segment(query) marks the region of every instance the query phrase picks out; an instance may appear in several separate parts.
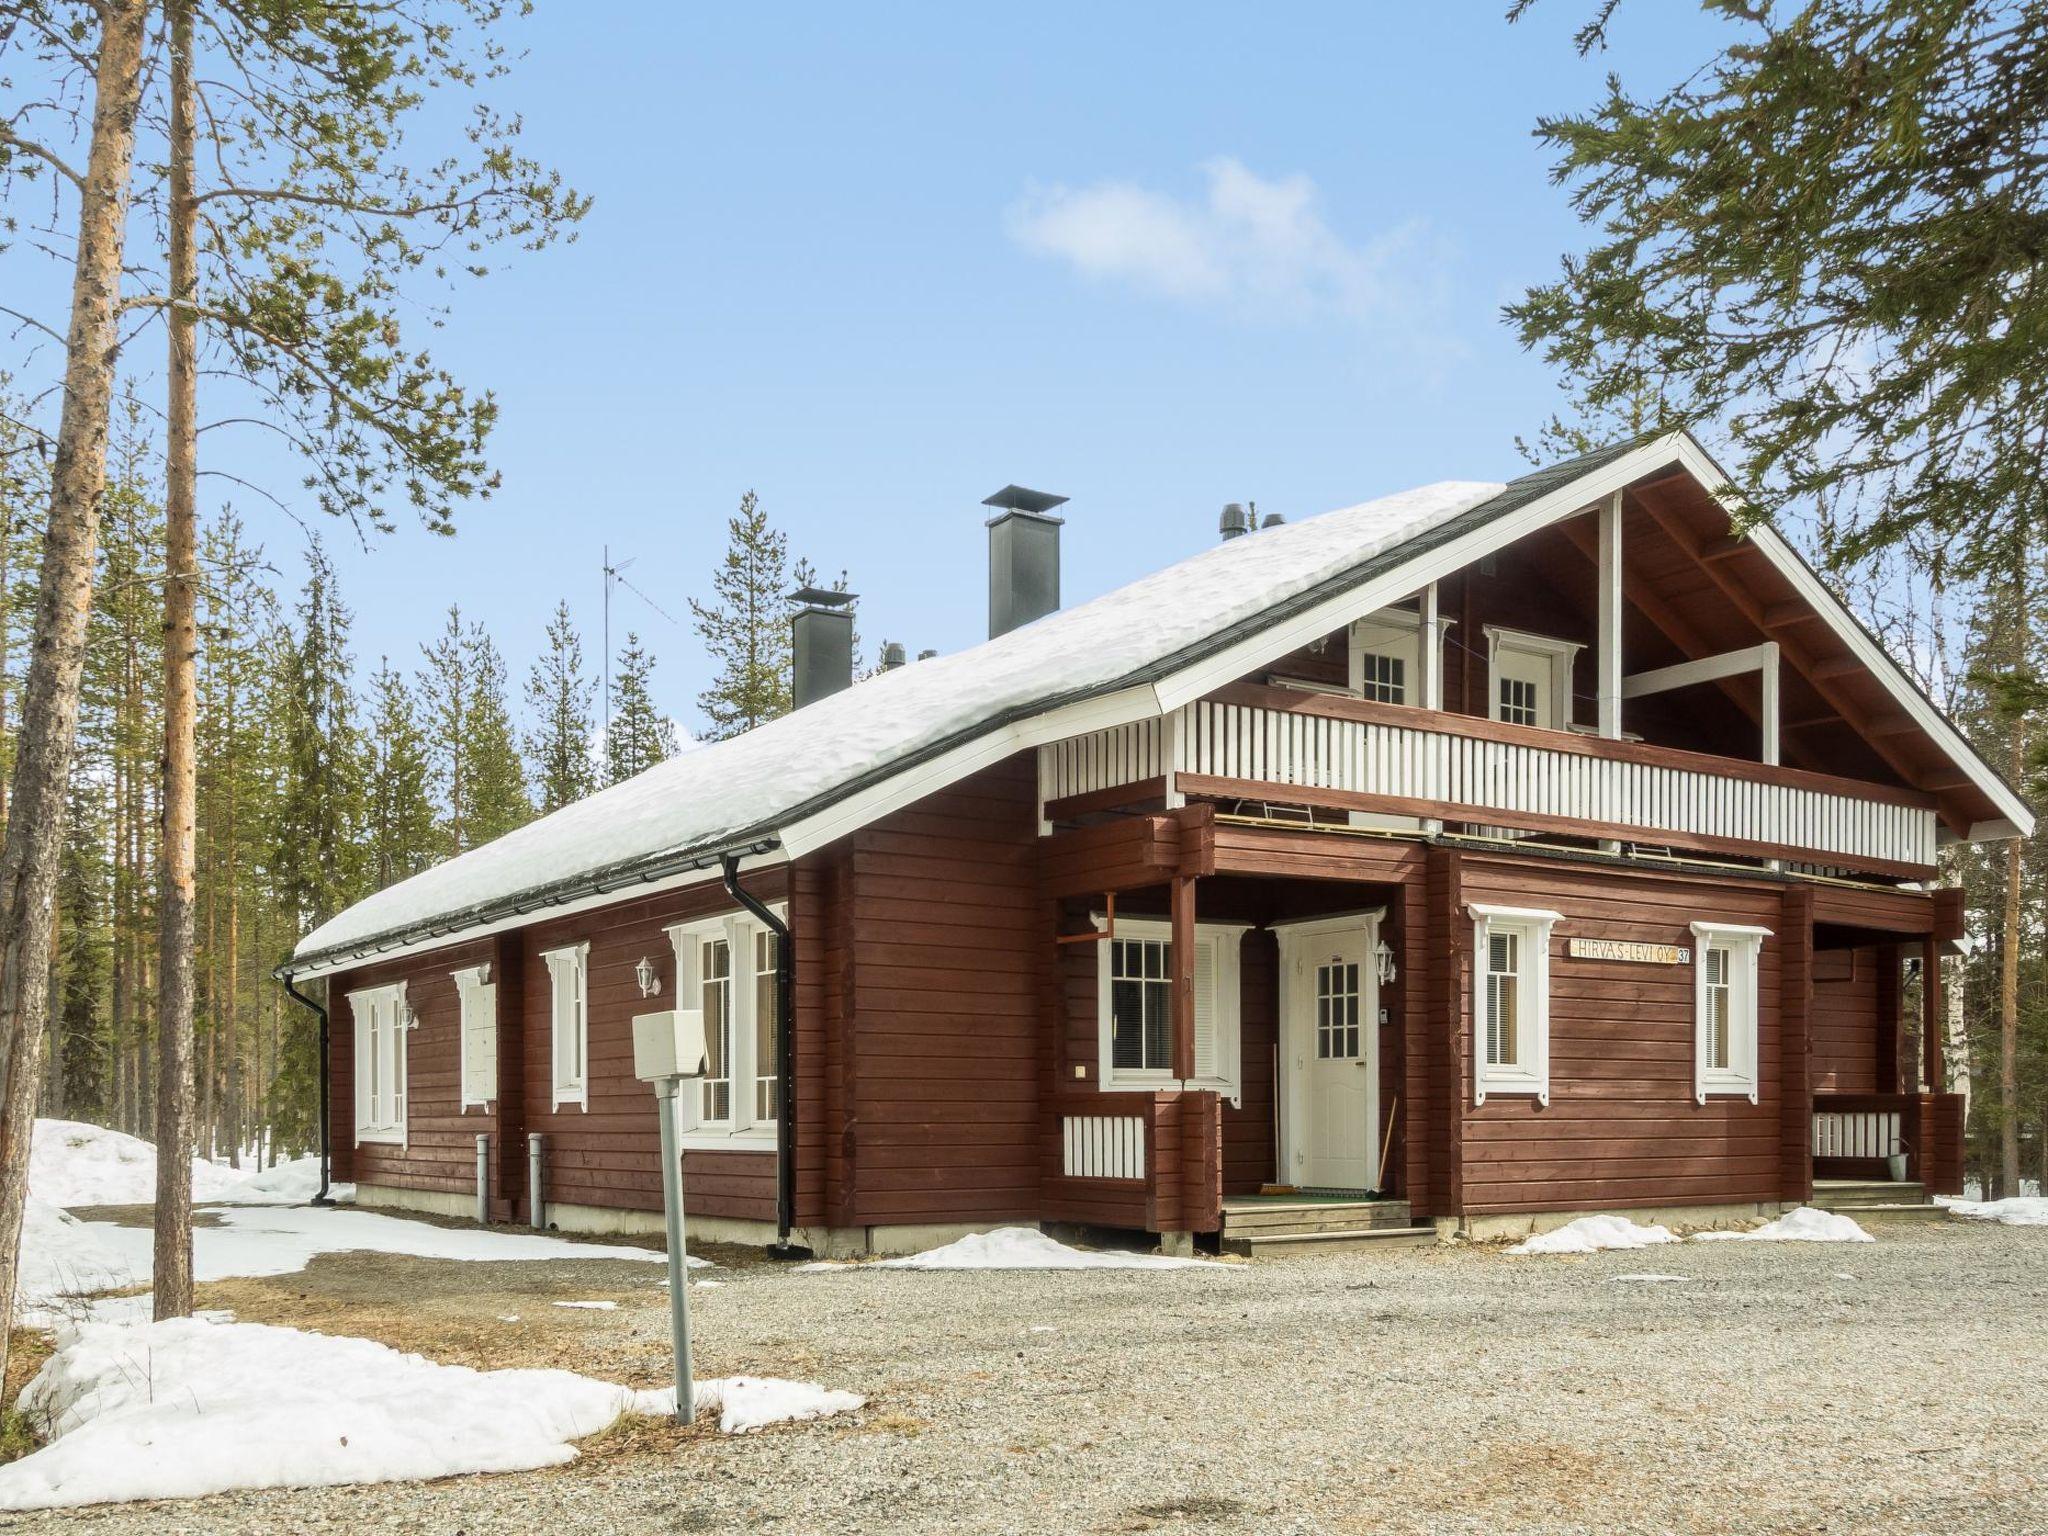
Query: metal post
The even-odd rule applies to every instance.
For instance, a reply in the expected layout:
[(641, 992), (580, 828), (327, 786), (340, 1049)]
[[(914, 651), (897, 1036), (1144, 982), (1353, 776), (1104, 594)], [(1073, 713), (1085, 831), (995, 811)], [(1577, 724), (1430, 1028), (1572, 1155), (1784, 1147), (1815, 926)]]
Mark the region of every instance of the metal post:
[(684, 1238), (683, 1195), (675, 1112), (678, 1079), (671, 1076), (655, 1080), (662, 1156), (674, 1377), (677, 1422), (686, 1426), (694, 1422), (695, 1408)]
[(479, 1225), (487, 1225), (489, 1220), (489, 1150), (490, 1138), (487, 1133), (478, 1133), (475, 1138), (476, 1146), (476, 1219)]
[(545, 1207), (543, 1179), (543, 1133), (534, 1132), (528, 1134), (528, 1195), (530, 1223), (534, 1229), (545, 1229)]

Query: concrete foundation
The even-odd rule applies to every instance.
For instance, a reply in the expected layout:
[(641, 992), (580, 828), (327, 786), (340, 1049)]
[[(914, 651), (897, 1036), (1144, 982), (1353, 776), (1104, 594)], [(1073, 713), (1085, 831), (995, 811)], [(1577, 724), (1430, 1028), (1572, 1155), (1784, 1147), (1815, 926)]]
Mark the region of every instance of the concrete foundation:
[(1439, 1241), (1465, 1240), (1470, 1241), (1518, 1240), (1557, 1228), (1585, 1215), (1621, 1216), (1640, 1225), (1661, 1225), (1681, 1231), (1721, 1228), (1779, 1215), (1784, 1209), (1778, 1201), (1687, 1206), (1673, 1206), (1437, 1218), (1435, 1224)]

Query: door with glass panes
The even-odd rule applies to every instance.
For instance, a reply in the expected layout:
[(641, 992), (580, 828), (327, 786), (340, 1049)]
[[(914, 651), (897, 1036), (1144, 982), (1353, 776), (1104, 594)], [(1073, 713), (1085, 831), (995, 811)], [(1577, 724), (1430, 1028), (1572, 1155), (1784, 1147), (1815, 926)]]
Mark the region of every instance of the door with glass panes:
[(1373, 963), (1373, 932), (1370, 926), (1294, 935), (1290, 943), (1290, 1054), (1295, 1071), (1292, 1183), (1307, 1188), (1366, 1191), (1377, 1186), (1377, 1151), (1373, 1139), (1377, 1100), (1377, 991)]

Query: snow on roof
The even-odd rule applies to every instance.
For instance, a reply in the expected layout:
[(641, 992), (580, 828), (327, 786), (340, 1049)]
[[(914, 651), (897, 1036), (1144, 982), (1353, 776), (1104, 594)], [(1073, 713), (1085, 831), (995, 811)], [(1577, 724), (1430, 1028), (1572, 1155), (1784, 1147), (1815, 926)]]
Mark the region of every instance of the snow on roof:
[(398, 941), (427, 926), (454, 932), (492, 920), (491, 909), (567, 885), (774, 838), (777, 828), (879, 773), (910, 764), (940, 745), (1053, 704), (1108, 691), (1497, 497), (1507, 488), (1495, 483), (1440, 482), (1270, 529), (1211, 548), (1110, 593), (976, 646), (885, 673), (739, 736), (676, 757), (358, 902), (309, 934), (294, 953), (296, 967)]

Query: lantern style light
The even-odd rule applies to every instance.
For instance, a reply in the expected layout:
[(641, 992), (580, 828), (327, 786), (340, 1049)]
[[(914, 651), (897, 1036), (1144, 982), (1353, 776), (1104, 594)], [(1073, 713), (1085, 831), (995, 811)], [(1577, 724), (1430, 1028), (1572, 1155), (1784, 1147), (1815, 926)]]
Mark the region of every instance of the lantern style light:
[(1390, 984), (1396, 979), (1398, 972), (1393, 951), (1385, 938), (1381, 936), (1375, 947), (1374, 956), (1378, 981), (1383, 985)]
[(646, 998), (656, 995), (660, 989), (660, 979), (650, 958), (643, 956), (636, 965), (635, 974), (641, 997)]

